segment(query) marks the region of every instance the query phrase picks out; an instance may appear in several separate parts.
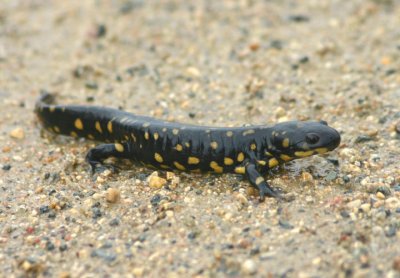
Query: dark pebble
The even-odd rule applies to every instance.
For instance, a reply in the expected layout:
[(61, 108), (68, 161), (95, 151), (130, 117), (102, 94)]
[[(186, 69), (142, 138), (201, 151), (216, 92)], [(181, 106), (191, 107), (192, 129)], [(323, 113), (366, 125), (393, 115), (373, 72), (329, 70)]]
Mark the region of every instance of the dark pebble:
[(110, 227), (111, 226), (119, 226), (120, 222), (119, 218), (115, 218), (113, 219), (109, 222)]
[(48, 213), (48, 218), (52, 219), (56, 218), (56, 214), (55, 211), (50, 211), (49, 215)]
[(50, 211), (49, 206), (45, 205), (43, 207), (42, 205), (39, 209), (39, 213), (42, 214), (48, 213)]
[(350, 178), (346, 175), (344, 176), (343, 177), (343, 181), (346, 183), (350, 182)]
[(67, 250), (68, 249), (68, 245), (64, 243), (62, 243), (59, 247), (59, 251), (61, 251), (62, 252)]
[(146, 239), (147, 238), (146, 234), (140, 234), (138, 238), (139, 241), (143, 243)]
[(397, 231), (396, 226), (392, 225), (391, 225), (385, 230), (385, 234), (387, 237), (391, 237), (395, 236)]
[(162, 199), (161, 195), (157, 194), (153, 196), (150, 201), (151, 205), (154, 207), (158, 206), (159, 203)]
[(193, 231), (191, 231), (190, 233), (189, 231), (188, 237), (187, 235), (188, 239), (194, 240), (192, 239), (195, 239), (198, 235), (198, 233)]
[(396, 208), (395, 212), (398, 213), (400, 213), (400, 207), (398, 208)]
[(11, 165), (10, 164), (6, 164), (2, 166), (2, 170), (3, 170), (7, 171), (11, 169)]
[(283, 48), (283, 42), (280, 40), (272, 40), (270, 43), (270, 47), (275, 49), (280, 50)]
[(102, 214), (101, 210), (97, 207), (93, 208), (92, 209), (92, 215), (93, 213), (92, 218), (95, 219), (99, 218), (103, 215)]
[(254, 247), (256, 248), (252, 248), (249, 253), (250, 256), (252, 256), (256, 255), (260, 253), (260, 248), (258, 247)]
[(371, 136), (367, 135), (360, 135), (355, 139), (355, 143), (361, 143), (371, 141), (374, 139)]
[(86, 101), (89, 102), (93, 102), (95, 98), (92, 96), (88, 96), (87, 98), (86, 96)]
[(396, 73), (396, 69), (388, 69), (385, 73), (387, 76), (391, 75)]
[(386, 196), (386, 197), (391, 195), (391, 191), (389, 187), (385, 186), (379, 186), (376, 190), (376, 192), (380, 192)]
[(120, 6), (119, 11), (122, 14), (127, 14), (131, 12), (133, 10), (139, 8), (143, 5), (144, 0), (128, 0), (130, 1), (126, 1)]
[(54, 189), (53, 189), (49, 191), (48, 195), (51, 196), (55, 194), (56, 193), (58, 192)]
[(304, 15), (290, 15), (288, 19), (291, 21), (300, 23), (301, 22), (307, 22), (311, 19), (308, 16)]
[(104, 37), (106, 35), (107, 31), (107, 29), (105, 25), (103, 24), (98, 24), (96, 27), (95, 34), (94, 34), (97, 38)]
[(251, 227), (246, 227), (241, 231), (244, 233), (248, 233), (251, 229)]
[(400, 190), (400, 184), (396, 184), (398, 185), (393, 186), (393, 190), (397, 192), (399, 192)]
[(337, 173), (334, 171), (330, 171), (326, 177), (324, 178), (328, 181), (332, 181), (336, 179), (337, 177)]
[(344, 218), (349, 218), (350, 216), (349, 212), (348, 212), (344, 210), (340, 212), (340, 215)]
[(395, 132), (398, 134), (400, 134), (400, 122), (398, 122), (395, 126)]
[(92, 206), (92, 208), (96, 208), (101, 207), (101, 203), (97, 201), (98, 202), (95, 202)]
[(50, 178), (50, 174), (48, 171), (46, 174), (45, 172), (44, 179), (46, 180)]
[(52, 242), (48, 241), (46, 243), (46, 249), (47, 251), (51, 251), (55, 249), (55, 246)]
[(337, 159), (332, 158), (328, 158), (327, 161), (328, 161), (334, 165), (335, 166), (339, 166), (339, 160)]
[(85, 87), (88, 89), (90, 89), (94, 90), (98, 89), (98, 84), (96, 82), (92, 81), (89, 81), (85, 83)]
[(308, 56), (304, 56), (302, 57), (297, 61), (301, 64), (304, 64), (309, 62), (309, 57)]
[(117, 255), (112, 252), (108, 250), (105, 250), (101, 248), (92, 250), (91, 257), (98, 257), (103, 259), (108, 262), (112, 262), (117, 259)]
[(196, 114), (192, 112), (188, 112), (190, 113), (188, 114), (190, 118), (195, 118)]
[(282, 228), (287, 229), (292, 229), (295, 227), (288, 222), (288, 221), (281, 219), (279, 219), (279, 224)]

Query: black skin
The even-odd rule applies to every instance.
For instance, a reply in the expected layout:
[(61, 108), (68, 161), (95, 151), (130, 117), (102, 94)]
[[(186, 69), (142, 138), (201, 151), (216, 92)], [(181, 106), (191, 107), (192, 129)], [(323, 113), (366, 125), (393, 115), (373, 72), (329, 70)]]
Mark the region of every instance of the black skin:
[(245, 174), (252, 185), (259, 189), (261, 201), (266, 196), (280, 198), (280, 194), (272, 189), (262, 177), (273, 167), (290, 160), (333, 150), (340, 144), (340, 135), (336, 130), (328, 126), (326, 122), (303, 122), (295, 121), (280, 123), (274, 126), (251, 126), (231, 128), (198, 126), (161, 121), (153, 118), (140, 116), (114, 109), (93, 106), (61, 105), (53, 105), (54, 95), (46, 94), (41, 96), (36, 104), (35, 111), (44, 127), (58, 134), (71, 135), (77, 137), (83, 137), (94, 140), (109, 142), (97, 146), (88, 152), (86, 159), (94, 172), (97, 167), (103, 167), (103, 161), (110, 157), (124, 158), (136, 161), (162, 169), (222, 173), (234, 173)]

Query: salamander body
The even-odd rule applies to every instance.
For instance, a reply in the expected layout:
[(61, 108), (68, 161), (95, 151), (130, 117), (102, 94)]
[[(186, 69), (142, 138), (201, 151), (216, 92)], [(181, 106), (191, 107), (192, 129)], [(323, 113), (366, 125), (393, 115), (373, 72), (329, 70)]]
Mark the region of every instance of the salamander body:
[(314, 122), (291, 121), (277, 124), (273, 126), (265, 126), (261, 125), (231, 128), (199, 126), (169, 122), (132, 114), (115, 109), (94, 106), (68, 105), (53, 105), (54, 96), (49, 94), (43, 94), (36, 103), (35, 111), (40, 121), (45, 128), (55, 133), (105, 142), (89, 150), (86, 159), (91, 166), (93, 171), (108, 157), (114, 157), (130, 159), (165, 170), (177, 170), (193, 172), (233, 173), (246, 175), (252, 185), (258, 188), (262, 199), (266, 196), (279, 197), (279, 194), (270, 187), (264, 178), (267, 171), (276, 166), (294, 159), (307, 157), (316, 154), (323, 154), (336, 148), (340, 143), (340, 135), (336, 130), (330, 127), (324, 121)]

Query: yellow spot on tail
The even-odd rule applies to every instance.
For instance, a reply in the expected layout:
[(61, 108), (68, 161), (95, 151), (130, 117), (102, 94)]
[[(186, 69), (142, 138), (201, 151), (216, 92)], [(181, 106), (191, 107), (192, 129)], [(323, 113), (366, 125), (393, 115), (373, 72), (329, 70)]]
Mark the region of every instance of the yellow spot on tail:
[(233, 132), (231, 131), (227, 131), (226, 135), (229, 137), (232, 137), (233, 136)]
[(250, 149), (252, 150), (256, 150), (257, 147), (255, 143), (254, 143), (250, 145)]
[(306, 157), (310, 156), (315, 152), (313, 151), (309, 150), (311, 151), (298, 151), (294, 153), (296, 157)]
[(262, 160), (258, 160), (257, 162), (260, 166), (261, 165), (265, 166), (266, 165), (266, 161)]
[(94, 136), (90, 134), (88, 134), (87, 137), (92, 140), (94, 139)]
[(163, 127), (162, 132), (166, 132), (167, 130), (167, 128), (164, 128)]
[(113, 128), (112, 121), (109, 121), (107, 125), (107, 128), (110, 134), (111, 133), (113, 132)]
[(178, 129), (173, 129), (172, 132), (174, 135), (178, 135), (179, 131)]
[(74, 125), (77, 129), (82, 130), (83, 130), (83, 124), (80, 118), (77, 118), (74, 123)]
[(240, 152), (237, 157), (237, 161), (240, 162), (242, 162), (244, 159), (244, 153)]
[(197, 164), (201, 161), (196, 157), (189, 157), (188, 160), (188, 164), (195, 165), (193, 164)]
[(237, 167), (234, 169), (235, 173), (240, 174), (245, 174), (245, 167)]
[(95, 126), (96, 130), (100, 133), (102, 133), (103, 132), (99, 121), (96, 121)]
[(54, 126), (53, 128), (55, 132), (59, 133), (60, 131), (59, 127), (58, 126)]
[(265, 155), (269, 156), (273, 156), (272, 155), (270, 152), (266, 151), (265, 150)]
[(129, 136), (128, 135), (124, 135), (125, 141), (128, 141), (129, 140)]
[(171, 168), (167, 165), (160, 165), (161, 168), (165, 169), (169, 169)]
[(144, 134), (144, 137), (147, 141), (149, 138), (149, 133), (146, 131)]
[(188, 142), (186, 142), (185, 145), (188, 149), (190, 147), (190, 143)]
[(131, 132), (131, 136), (134, 142), (138, 141), (137, 140), (136, 136), (132, 133)]
[(263, 177), (257, 177), (255, 182), (256, 184), (257, 185), (258, 185), (265, 181)]
[(320, 154), (323, 154), (329, 151), (328, 150), (327, 148), (318, 148), (314, 150), (316, 151), (316, 152)]
[(158, 140), (159, 136), (159, 135), (156, 131), (153, 135), (155, 140)]
[(273, 158), (269, 160), (268, 163), (269, 168), (272, 168), (278, 165), (279, 163), (277, 159), (275, 158)]
[(183, 149), (182, 145), (178, 144), (177, 144), (175, 148), (177, 151), (182, 151)]
[(252, 134), (256, 133), (255, 132), (255, 130), (251, 129), (249, 130), (247, 130), (242, 133), (243, 135), (244, 136)]
[(53, 113), (54, 111), (55, 113), (55, 106), (50, 106), (49, 108), (49, 112)]
[(217, 173), (223, 173), (223, 167), (219, 166), (217, 162), (213, 161), (210, 164), (210, 168), (211, 168)]
[(280, 158), (285, 161), (289, 161), (293, 159), (293, 158), (287, 155), (283, 154), (282, 155), (281, 153)]
[(154, 156), (155, 160), (160, 163), (164, 162), (163, 161), (163, 158), (162, 157), (159, 153), (155, 153)]
[(210, 143), (211, 148), (215, 150), (218, 148), (218, 143), (215, 141), (214, 141)]
[(72, 131), (70, 134), (70, 136), (74, 137), (78, 137), (78, 134), (76, 132)]
[(123, 145), (119, 143), (115, 143), (114, 145), (115, 149), (119, 152), (124, 152), (124, 146)]
[(176, 162), (173, 162), (174, 165), (178, 170), (185, 171), (186, 169), (183, 165), (178, 162), (174, 161)]
[(231, 158), (227, 157), (225, 157), (224, 160), (224, 164), (227, 165), (232, 165), (234, 162)]
[(288, 148), (289, 146), (289, 138), (285, 138), (282, 142), (282, 145), (284, 148)]

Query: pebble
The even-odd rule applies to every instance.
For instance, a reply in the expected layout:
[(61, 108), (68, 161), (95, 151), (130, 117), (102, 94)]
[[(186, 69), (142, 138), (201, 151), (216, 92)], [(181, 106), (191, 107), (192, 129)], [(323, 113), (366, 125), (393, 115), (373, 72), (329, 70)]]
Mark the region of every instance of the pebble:
[(22, 127), (18, 127), (14, 129), (10, 132), (10, 136), (15, 139), (23, 139), (25, 136), (24, 129)]
[(117, 203), (120, 199), (120, 191), (116, 188), (108, 188), (108, 189), (106, 193), (106, 198), (107, 202), (112, 203)]
[(369, 212), (371, 208), (371, 204), (369, 203), (365, 203), (361, 205), (360, 208), (363, 212), (367, 213)]
[(257, 265), (255, 261), (251, 259), (246, 259), (242, 264), (241, 268), (243, 272), (243, 273), (252, 275), (256, 273), (257, 271)]
[(377, 192), (376, 195), (377, 198), (383, 200), (385, 199), (385, 195), (381, 192)]
[(392, 265), (393, 269), (399, 272), (400, 272), (400, 256), (398, 256), (393, 259), (393, 263)]
[(310, 173), (306, 172), (302, 172), (302, 180), (306, 182), (308, 182), (313, 181), (313, 177)]
[(149, 184), (150, 187), (155, 189), (159, 189), (163, 187), (167, 182), (167, 180), (163, 178), (153, 175), (151, 176), (150, 176), (148, 180)]

